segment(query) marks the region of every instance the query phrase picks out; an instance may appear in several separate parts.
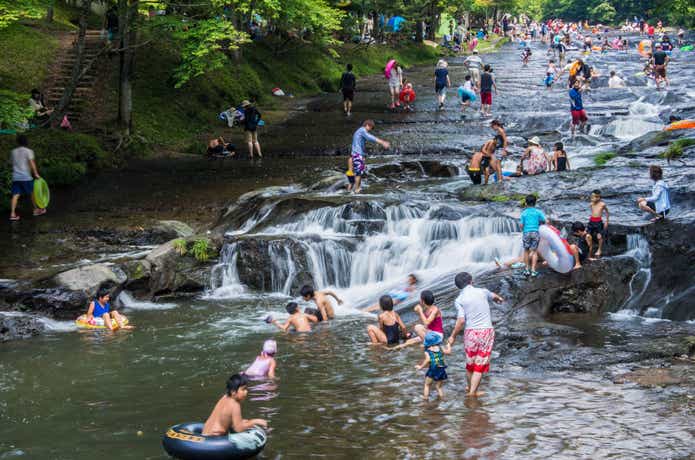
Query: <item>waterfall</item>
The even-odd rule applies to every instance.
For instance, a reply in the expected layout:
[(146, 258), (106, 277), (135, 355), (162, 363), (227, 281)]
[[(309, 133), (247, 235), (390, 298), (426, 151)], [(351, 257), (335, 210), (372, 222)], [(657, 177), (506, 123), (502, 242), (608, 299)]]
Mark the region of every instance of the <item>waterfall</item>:
[(219, 263), (212, 267), (210, 282), (210, 291), (207, 296), (214, 298), (224, 298), (233, 296), (244, 292), (245, 288), (240, 280), (237, 267), (238, 251), (238, 243), (225, 244), (222, 249), (220, 254)]
[(639, 263), (639, 269), (633, 276), (630, 282), (629, 287), (630, 295), (623, 305), (622, 310), (636, 310), (639, 306), (639, 301), (648, 288), (652, 276), (651, 269), (651, 253), (648, 241), (640, 234), (632, 234), (627, 236), (627, 249), (626, 256), (632, 257)]
[[(414, 272), (424, 279), (433, 279), (456, 270), (465, 269), (475, 273), (490, 267), (495, 258), (507, 259), (518, 255), (520, 244), (517, 220), (501, 215), (470, 215), (470, 210), (459, 204), (404, 203), (385, 206), (377, 201), (337, 206), (328, 206), (308, 211), (298, 216), (291, 222), (270, 226), (257, 235), (279, 235), (278, 239), (268, 241), (267, 251), (268, 263), (262, 270), (269, 270), (272, 291), (289, 295), (298, 275), (310, 274), (316, 287), (324, 288), (329, 286), (349, 291), (356, 296), (384, 290), (401, 284), (407, 275)], [(242, 287), (237, 272), (236, 261), (243, 247), (237, 243), (229, 243), (224, 248), (220, 264), (213, 271), (213, 290), (228, 286)]]

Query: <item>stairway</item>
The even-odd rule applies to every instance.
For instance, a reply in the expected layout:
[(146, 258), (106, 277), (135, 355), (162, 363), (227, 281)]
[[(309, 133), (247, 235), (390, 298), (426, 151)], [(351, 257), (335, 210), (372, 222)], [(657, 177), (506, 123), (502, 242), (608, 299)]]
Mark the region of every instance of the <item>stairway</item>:
[[(49, 107), (56, 107), (66, 87), (70, 81), (74, 64), (76, 59), (74, 44), (77, 39), (77, 32), (70, 33), (71, 39), (67, 41), (68, 45), (63, 48), (53, 65), (47, 81), (46, 102)], [(94, 85), (98, 72), (98, 66), (94, 63), (89, 70), (79, 81), (72, 98), (65, 112), (73, 126), (80, 118), (84, 106), (92, 98)], [(105, 45), (105, 41), (101, 36), (100, 30), (86, 30), (83, 65), (87, 65), (96, 58)]]

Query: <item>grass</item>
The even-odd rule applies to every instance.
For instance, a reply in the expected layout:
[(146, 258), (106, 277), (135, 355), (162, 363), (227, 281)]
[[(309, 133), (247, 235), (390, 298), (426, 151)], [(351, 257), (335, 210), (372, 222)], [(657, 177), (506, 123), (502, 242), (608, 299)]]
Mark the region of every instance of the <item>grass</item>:
[(695, 144), (695, 139), (687, 138), (683, 139), (679, 139), (675, 141), (670, 144), (667, 150), (660, 154), (660, 157), (668, 160), (669, 161), (679, 158), (682, 156), (685, 149)]
[(253, 43), (243, 48), (241, 61), (235, 62), (230, 58), (229, 64), (224, 70), (212, 72), (194, 79), (183, 87), (176, 90), (171, 76), (179, 61), (179, 52), (174, 41), (158, 40), (150, 46), (140, 49), (137, 60), (148, 65), (137, 65), (134, 85), (134, 124), (138, 133), (153, 144), (166, 146), (175, 150), (192, 151), (190, 146), (199, 144), (197, 137), (210, 129), (210, 125), (216, 123), (218, 113), (246, 99), (258, 101), (261, 111), (278, 108), (281, 101), (271, 96), (271, 88), (278, 87), (295, 96), (337, 91), (340, 77), (347, 62), (352, 63), (357, 77), (380, 72), (388, 58), (395, 58), (407, 66), (434, 60), (440, 54), (435, 50), (425, 46), (406, 45), (396, 49), (380, 46), (366, 46), (346, 45), (336, 50), (337, 56), (309, 44), (296, 45), (276, 55), (269, 43)]
[(594, 157), (594, 163), (598, 166), (605, 166), (606, 163), (610, 160), (616, 157), (616, 153), (614, 152), (604, 152), (599, 154)]
[(15, 23), (4, 29), (0, 30), (0, 49), (2, 49), (2, 59), (0, 59), (0, 87), (9, 88), (18, 93), (26, 93), (28, 101), (30, 89), (40, 87), (47, 75), (48, 66), (52, 61), (58, 49), (58, 39), (51, 35), (47, 30), (21, 23)]

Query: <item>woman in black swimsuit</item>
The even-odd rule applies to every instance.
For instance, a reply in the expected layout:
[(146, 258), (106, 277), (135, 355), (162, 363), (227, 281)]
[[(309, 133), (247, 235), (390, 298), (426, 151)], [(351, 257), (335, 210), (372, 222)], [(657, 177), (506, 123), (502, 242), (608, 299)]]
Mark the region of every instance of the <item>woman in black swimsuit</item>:
[(367, 331), (372, 344), (394, 345), (399, 343), (402, 335), (405, 337), (406, 327), (398, 314), (393, 311), (393, 299), (388, 295), (384, 295), (379, 300), (379, 304), (382, 312), (379, 316), (379, 327), (372, 325), (368, 326)]
[(556, 171), (563, 171), (570, 170), (570, 165), (569, 160), (566, 153), (564, 149), (563, 143), (559, 142), (555, 144), (555, 147), (552, 162), (553, 169)]

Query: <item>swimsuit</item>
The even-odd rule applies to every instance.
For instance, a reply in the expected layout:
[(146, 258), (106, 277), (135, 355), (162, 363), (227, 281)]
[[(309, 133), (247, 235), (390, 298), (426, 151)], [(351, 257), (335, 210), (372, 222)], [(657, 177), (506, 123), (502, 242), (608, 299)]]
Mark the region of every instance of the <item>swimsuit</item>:
[(595, 217), (591, 216), (587, 228), (588, 233), (593, 237), (596, 237), (597, 233), (603, 235), (604, 228), (604, 224), (601, 217)]
[(481, 168), (472, 168), (468, 167), (467, 170), (468, 174), (471, 179), (473, 184), (476, 185), (480, 185), (482, 182)]
[(426, 352), (428, 353), (430, 360), (429, 367), (426, 373), (426, 377), (430, 378), (435, 381), (440, 381), (447, 380), (446, 367), (443, 358), (443, 354), (441, 350), (435, 352), (428, 349)]
[(436, 316), (433, 320), (428, 326), (429, 330), (439, 334), (443, 337), (444, 334), (442, 318), (441, 316)]
[(393, 325), (388, 326), (384, 324), (382, 329), (385, 334), (387, 338), (387, 344), (389, 345), (398, 344), (400, 341), (400, 327), (398, 323), (394, 323)]
[(95, 318), (99, 318), (103, 317), (104, 314), (108, 314), (110, 311), (110, 303), (106, 303), (103, 307), (97, 300), (94, 300), (94, 304), (93, 315)]
[(565, 156), (561, 156), (557, 158), (557, 171), (565, 171), (566, 169), (567, 158)]
[(362, 176), (365, 171), (366, 167), (365, 162), (363, 156), (357, 153), (352, 153), (351, 157), (353, 164), (353, 171), (356, 176)]
[(244, 373), (244, 374), (248, 376), (263, 377), (267, 375), (270, 368), (271, 358), (265, 358), (259, 355), (254, 362)]

